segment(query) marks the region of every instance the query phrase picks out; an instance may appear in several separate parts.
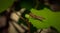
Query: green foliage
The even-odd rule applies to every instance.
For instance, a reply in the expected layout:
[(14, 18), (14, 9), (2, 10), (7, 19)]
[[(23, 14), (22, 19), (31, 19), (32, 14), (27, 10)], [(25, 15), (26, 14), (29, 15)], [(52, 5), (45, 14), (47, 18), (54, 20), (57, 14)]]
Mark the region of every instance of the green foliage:
[[(31, 4), (34, 4), (30, 2), (30, 3), (27, 1), (27, 2), (23, 2), (21, 3), (22, 7), (24, 7), (28, 9), (31, 10), (32, 13), (36, 14), (36, 15), (38, 15), (38, 16), (42, 16), (47, 19), (46, 20), (42, 22), (34, 19), (32, 18), (29, 19), (31, 23), (33, 24), (33, 26), (37, 27), (39, 29), (39, 28), (48, 28), (49, 26), (52, 26), (56, 28), (60, 31), (60, 27), (59, 26), (60, 25), (60, 16), (59, 15), (60, 15), (60, 12), (52, 12), (52, 10), (50, 10), (50, 8), (47, 6), (44, 5), (44, 4), (41, 4), (38, 6), (38, 10), (35, 9), (32, 9), (33, 8)], [(31, 3), (31, 4), (30, 4)], [(35, 6), (35, 5), (34, 5)], [(31, 9), (32, 9), (32, 10)]]
[(52, 26), (56, 28), (56, 30), (57, 28), (60, 33), (60, 12), (53, 12), (49, 9), (45, 8), (42, 10), (31, 9), (31, 12), (35, 14), (35, 15), (42, 16), (45, 18), (47, 18), (42, 22), (38, 20), (36, 20), (30, 17), (29, 19), (30, 21), (33, 25), (34, 26), (38, 28), (38, 29), (43, 28), (49, 28), (47, 27)]
[(14, 0), (0, 0), (0, 13), (7, 9), (8, 8), (13, 4)]
[(34, 0), (22, 0), (21, 5), (21, 7), (25, 8), (30, 9), (34, 6), (33, 1)]
[[(44, 16), (42, 17), (46, 18), (46, 20), (42, 22), (34, 19), (32, 18), (28, 19), (30, 20), (30, 21), (33, 25), (34, 26), (38, 28), (46, 28), (50, 26), (54, 26), (56, 28), (60, 31), (60, 12), (53, 12), (50, 10), (45, 8), (44, 10), (44, 7), (46, 7), (42, 4), (41, 3), (38, 7), (38, 9), (42, 9), (43, 10), (39, 10), (33, 9), (32, 11), (31, 9), (35, 7), (35, 1), (33, 4), (33, 0), (22, 0), (21, 4), (20, 4), (22, 8), (27, 8), (29, 10), (31, 10), (31, 12), (35, 14), (39, 16)], [(13, 4), (14, 0), (0, 0), (0, 13), (7, 9), (9, 7)], [(27, 17), (29, 18), (29, 16)], [(38, 14), (36, 14), (36, 13), (37, 13)], [(22, 20), (21, 19), (21, 21), (22, 21)]]

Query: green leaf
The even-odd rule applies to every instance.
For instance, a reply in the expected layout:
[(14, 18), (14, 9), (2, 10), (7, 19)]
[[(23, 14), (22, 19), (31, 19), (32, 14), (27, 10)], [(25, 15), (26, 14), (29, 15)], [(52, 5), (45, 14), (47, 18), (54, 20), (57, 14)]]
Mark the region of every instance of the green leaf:
[(7, 9), (8, 8), (13, 4), (14, 0), (0, 0), (0, 13)]

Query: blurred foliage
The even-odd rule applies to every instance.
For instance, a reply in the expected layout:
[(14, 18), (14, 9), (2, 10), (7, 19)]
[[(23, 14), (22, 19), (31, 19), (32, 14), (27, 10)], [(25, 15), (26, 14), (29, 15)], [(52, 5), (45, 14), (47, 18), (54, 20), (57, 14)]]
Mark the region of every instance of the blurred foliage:
[(0, 13), (7, 9), (8, 8), (13, 4), (14, 0), (0, 0)]
[(43, 28), (49, 28), (47, 27), (52, 26), (58, 29), (59, 32), (60, 30), (60, 25), (59, 27), (60, 23), (60, 15), (59, 17), (60, 13), (60, 12), (52, 12), (52, 10), (47, 6), (46, 6), (42, 3), (40, 3), (37, 9), (33, 8), (35, 7), (36, 4), (34, 4), (34, 7), (32, 4), (34, 3), (32, 2), (29, 3), (27, 0), (26, 2), (22, 2), (21, 5), (23, 7), (24, 9), (24, 7), (28, 9), (33, 13), (36, 15), (41, 16), (42, 16), (47, 19), (42, 22), (34, 19), (30, 17), (29, 19), (30, 21), (33, 25), (34, 26), (38, 28), (38, 29)]
[[(33, 25), (34, 26), (38, 28), (38, 29), (42, 28), (46, 28), (50, 26), (52, 26), (56, 28), (60, 31), (60, 12), (53, 12), (48, 8), (50, 7), (48, 7), (43, 4), (39, 4), (39, 6), (37, 6), (37, 10), (35, 9), (34, 8), (36, 4), (36, 0), (22, 0), (21, 4), (20, 4), (22, 8), (28, 8), (26, 9), (31, 10), (31, 12), (39, 16), (44, 16), (42, 17), (46, 18), (46, 20), (42, 22), (34, 19), (30, 17), (29, 19), (30, 21)], [(0, 0), (0, 12), (1, 12), (9, 7), (13, 4), (13, 0), (8, 0), (10, 1), (6, 0)], [(34, 1), (35, 1), (35, 2), (34, 3)], [(47, 7), (47, 8), (46, 9), (46, 7)], [(33, 8), (33, 9), (32, 10), (32, 8)], [(41, 9), (42, 9), (42, 10), (41, 11)]]
[(30, 8), (34, 7), (35, 4), (32, 2), (35, 0), (22, 0), (21, 5), (22, 8), (32, 9)]

